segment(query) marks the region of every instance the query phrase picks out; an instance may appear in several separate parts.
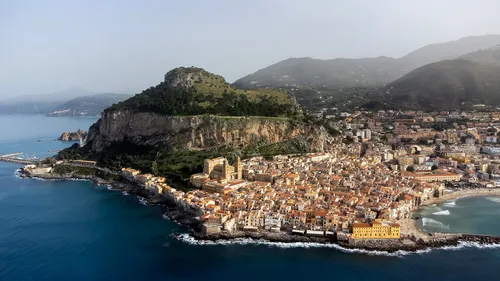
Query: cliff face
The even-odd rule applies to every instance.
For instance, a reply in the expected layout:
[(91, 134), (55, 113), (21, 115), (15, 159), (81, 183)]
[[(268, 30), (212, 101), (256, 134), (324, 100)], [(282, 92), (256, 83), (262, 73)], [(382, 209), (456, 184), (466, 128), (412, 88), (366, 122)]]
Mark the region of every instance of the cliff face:
[(105, 112), (100, 120), (90, 128), (87, 143), (94, 152), (102, 152), (113, 142), (127, 141), (140, 145), (156, 146), (160, 145), (167, 146), (177, 149), (186, 149), (195, 150), (208, 149), (226, 146), (239, 147), (247, 146), (257, 142), (264, 142), (269, 144), (292, 140), (297, 137), (302, 137), (308, 150), (320, 152), (325, 150), (325, 146), (329, 140), (328, 135), (324, 129), (312, 125), (297, 123), (282, 119), (251, 117), (177, 116), (168, 116), (147, 112), (139, 113), (126, 110)]
[(58, 140), (65, 141), (77, 141), (81, 139), (84, 140), (87, 138), (87, 132), (80, 129), (75, 132), (64, 132), (58, 139)]

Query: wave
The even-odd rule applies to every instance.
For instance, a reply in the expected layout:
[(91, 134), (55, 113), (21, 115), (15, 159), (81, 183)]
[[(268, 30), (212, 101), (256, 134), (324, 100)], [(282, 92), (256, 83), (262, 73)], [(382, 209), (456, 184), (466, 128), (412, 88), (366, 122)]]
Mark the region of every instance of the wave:
[(122, 195), (126, 196), (130, 194), (126, 191), (124, 191), (123, 190)]
[(448, 210), (444, 210), (442, 211), (434, 212), (433, 215), (450, 215), (450, 211)]
[(172, 235), (177, 239), (183, 242), (191, 245), (210, 246), (223, 245), (221, 246), (240, 245), (265, 245), (269, 247), (284, 248), (332, 248), (345, 253), (364, 254), (378, 256), (401, 257), (411, 255), (428, 253), (434, 250), (457, 251), (466, 248), (491, 249), (495, 249), (500, 248), (500, 244), (483, 244), (475, 242), (469, 242), (461, 241), (455, 246), (446, 246), (432, 249), (430, 248), (424, 250), (412, 251), (406, 251), (400, 250), (395, 252), (379, 251), (373, 251), (361, 249), (355, 249), (345, 248), (336, 244), (326, 244), (310, 242), (311, 243), (297, 242), (286, 243), (284, 242), (273, 242), (262, 239), (257, 240), (249, 238), (238, 238), (230, 240), (218, 240), (214, 241), (206, 240), (197, 240), (189, 234), (182, 234), (178, 235)]
[(21, 169), (19, 168), (20, 169), (16, 169), (14, 172), (14, 176), (19, 179), (22, 179), (23, 178), (21, 173)]
[(486, 199), (491, 201), (493, 202), (500, 203), (500, 197), (486, 197)]
[(452, 201), (448, 201), (443, 204), (444, 206), (448, 207), (452, 207), (456, 206), (456, 200), (450, 200)]
[(430, 218), (424, 217), (423, 219), (422, 217), (422, 222), (423, 226), (437, 226), (443, 228), (449, 229), (449, 226), (447, 225), (445, 225), (441, 222)]
[(372, 251), (361, 249), (349, 249), (336, 244), (327, 244), (310, 242), (306, 243), (302, 242), (292, 242), (288, 243), (284, 242), (272, 242), (267, 240), (261, 239), (256, 240), (251, 238), (237, 238), (229, 240), (218, 240), (214, 241), (206, 240), (197, 240), (189, 234), (182, 234), (178, 235), (173, 235), (180, 241), (193, 245), (202, 245), (206, 246), (223, 245), (265, 245), (269, 247), (284, 248), (332, 248), (347, 253), (357, 253), (371, 255), (381, 255), (386, 256), (399, 257), (415, 253), (420, 254), (432, 251), (429, 249), (412, 252), (400, 250), (392, 253), (385, 251)]
[(146, 198), (139, 196), (135, 196), (137, 197), (140, 204), (144, 205), (148, 205), (148, 202)]

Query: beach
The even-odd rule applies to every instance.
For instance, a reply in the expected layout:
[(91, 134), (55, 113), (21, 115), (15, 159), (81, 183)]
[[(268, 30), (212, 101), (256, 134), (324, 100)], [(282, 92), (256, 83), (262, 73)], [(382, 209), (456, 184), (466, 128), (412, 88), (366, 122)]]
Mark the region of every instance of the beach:
[[(500, 196), (500, 188), (493, 188), (489, 189), (483, 188), (485, 189), (475, 189), (459, 190), (453, 191), (446, 193), (438, 198), (432, 198), (424, 202), (420, 206), (417, 210), (430, 205), (442, 203), (448, 201), (466, 197), (483, 196)], [(418, 239), (421, 238), (425, 240), (429, 239), (431, 237), (427, 233), (420, 229), (417, 225), (418, 220), (412, 219), (402, 219), (396, 221), (401, 227), (401, 234), (404, 235), (414, 236)]]
[(500, 188), (485, 188), (483, 189), (471, 189), (459, 190), (446, 193), (438, 198), (432, 198), (422, 203), (419, 207), (422, 207), (434, 204), (438, 204), (446, 201), (453, 200), (465, 197), (480, 196), (500, 196)]

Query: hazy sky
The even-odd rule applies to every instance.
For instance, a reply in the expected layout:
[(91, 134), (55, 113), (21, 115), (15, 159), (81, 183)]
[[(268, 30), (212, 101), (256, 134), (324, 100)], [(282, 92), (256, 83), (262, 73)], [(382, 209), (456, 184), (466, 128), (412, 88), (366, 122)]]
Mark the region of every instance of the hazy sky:
[(377, 0), (209, 0), (119, 0), (0, 0), (0, 93), (1, 97), (29, 94), (50, 93), (77, 87), (97, 93), (104, 92), (137, 91), (158, 84), (168, 70), (180, 66), (198, 66), (222, 75), (230, 82), (271, 64), (290, 57), (312, 57), (317, 58), (391, 56), (398, 57), (427, 44), (454, 40), (464, 36), (500, 33), (500, 0), (395, 0), (391, 1)]

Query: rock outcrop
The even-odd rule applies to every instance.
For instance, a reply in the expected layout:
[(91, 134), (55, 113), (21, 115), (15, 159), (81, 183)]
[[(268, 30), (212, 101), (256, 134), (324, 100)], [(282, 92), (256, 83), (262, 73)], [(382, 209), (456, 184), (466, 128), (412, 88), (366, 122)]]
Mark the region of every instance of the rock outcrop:
[(75, 132), (66, 132), (61, 135), (58, 139), (58, 140), (65, 141), (73, 141), (86, 140), (87, 136), (87, 132), (83, 130), (80, 129)]
[(223, 147), (244, 147), (259, 141), (270, 144), (301, 138), (307, 151), (316, 152), (323, 152), (329, 141), (329, 136), (323, 128), (286, 119), (259, 117), (232, 117), (210, 116), (169, 116), (148, 112), (135, 112), (127, 110), (105, 112), (100, 120), (90, 128), (87, 143), (93, 152), (103, 152), (111, 143), (127, 141), (139, 145), (155, 146), (160, 145), (178, 149), (201, 150)]

